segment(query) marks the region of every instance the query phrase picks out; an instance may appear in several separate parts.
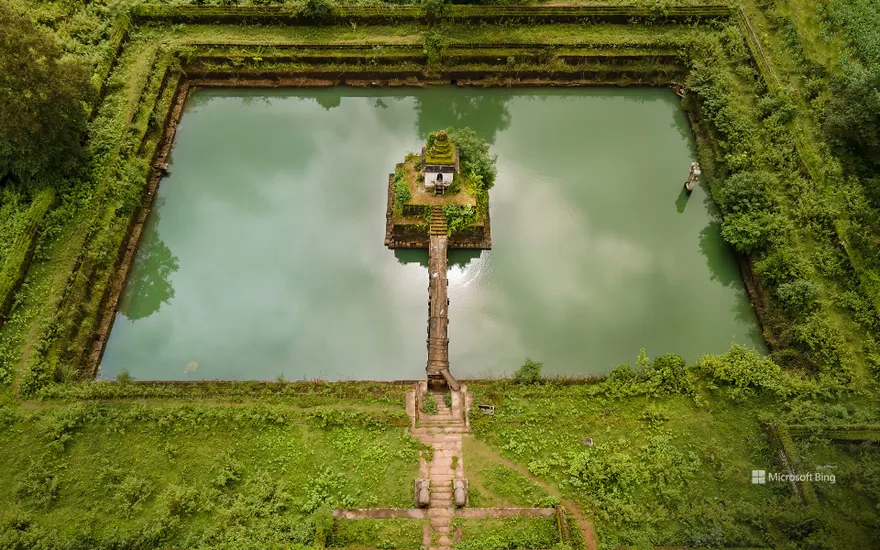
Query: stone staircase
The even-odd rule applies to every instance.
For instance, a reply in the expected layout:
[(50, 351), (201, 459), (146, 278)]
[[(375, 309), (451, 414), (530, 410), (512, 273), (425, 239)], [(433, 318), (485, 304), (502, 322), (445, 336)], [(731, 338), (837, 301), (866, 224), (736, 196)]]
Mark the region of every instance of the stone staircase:
[(432, 544), (426, 546), (431, 550), (450, 550), (454, 544), (454, 534), (452, 525), (454, 505), (453, 480), (464, 476), (462, 453), (462, 434), (467, 430), (463, 421), (460, 393), (453, 400), (455, 411), (446, 404), (444, 396), (447, 392), (427, 391), (422, 399), (432, 399), (436, 402), (437, 413), (433, 415), (418, 413), (418, 426), (413, 431), (413, 435), (419, 438), (423, 443), (431, 446), (433, 450), (433, 458), (429, 462), (423, 458), (421, 466), (421, 477), (430, 479), (430, 499), (427, 513), (431, 523)]
[(430, 214), (429, 235), (447, 235), (448, 233), (447, 220), (442, 206), (438, 205), (432, 205), (431, 207)]

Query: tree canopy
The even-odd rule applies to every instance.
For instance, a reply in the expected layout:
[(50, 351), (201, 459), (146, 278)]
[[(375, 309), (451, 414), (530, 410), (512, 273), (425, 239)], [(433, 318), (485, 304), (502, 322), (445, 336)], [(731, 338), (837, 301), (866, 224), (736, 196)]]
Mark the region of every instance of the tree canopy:
[(11, 177), (28, 185), (55, 180), (68, 174), (83, 158), (82, 138), (87, 125), (87, 115), (84, 102), (89, 100), (92, 93), (87, 70), (80, 64), (63, 58), (61, 50), (51, 36), (35, 27), (31, 21), (15, 12), (8, 4), (0, 2), (0, 104), (4, 105), (0, 111), (0, 181)]

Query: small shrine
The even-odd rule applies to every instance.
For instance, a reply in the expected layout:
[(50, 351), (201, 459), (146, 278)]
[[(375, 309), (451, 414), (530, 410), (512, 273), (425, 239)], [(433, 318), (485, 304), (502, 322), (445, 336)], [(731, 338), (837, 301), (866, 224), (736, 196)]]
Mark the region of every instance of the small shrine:
[(488, 190), (494, 182), (494, 157), (489, 156), (489, 147), (469, 129), (438, 130), (429, 134), (420, 152), (408, 152), (388, 177), (385, 243), (389, 248), (428, 248), (431, 236), (448, 236), (448, 247), (479, 250), (491, 248)]
[(425, 188), (436, 196), (444, 196), (446, 188), (450, 186), (459, 172), (459, 151), (445, 131), (441, 130), (430, 136), (427, 145), (422, 148), (420, 173), (422, 174)]

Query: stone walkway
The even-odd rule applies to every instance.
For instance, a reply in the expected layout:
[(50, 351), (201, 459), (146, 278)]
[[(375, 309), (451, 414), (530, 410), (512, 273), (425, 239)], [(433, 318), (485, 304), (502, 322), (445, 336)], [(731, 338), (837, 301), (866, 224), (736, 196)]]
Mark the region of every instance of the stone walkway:
[(415, 406), (415, 426), (411, 431), (412, 435), (433, 449), (433, 459), (428, 461), (423, 450), (420, 462), (420, 474), (421, 478), (430, 480), (430, 502), (427, 514), (431, 521), (431, 529), (425, 544), (430, 550), (451, 550), (454, 537), (452, 522), (455, 512), (454, 508), (453, 479), (464, 478), (464, 471), (462, 451), (462, 435), (467, 429), (462, 404), (463, 398), (466, 394), (466, 389), (463, 385), (458, 392), (451, 392), (451, 407), (446, 405), (443, 392), (428, 391), (426, 381), (418, 385), (422, 399), (433, 399), (437, 406), (437, 415), (428, 415), (423, 413)]
[[(335, 517), (346, 519), (386, 519), (395, 518), (419, 520), (430, 519), (430, 525), (425, 525), (423, 533), (423, 546), (430, 550), (452, 550), (454, 544), (461, 541), (461, 530), (453, 530), (453, 518), (547, 517), (561, 513), (559, 508), (456, 508), (454, 504), (453, 479), (465, 479), (463, 455), (463, 436), (469, 432), (469, 421), (467, 412), (471, 407), (473, 398), (468, 393), (465, 385), (461, 383), (459, 391), (438, 391), (430, 389), (427, 381), (421, 381), (407, 393), (406, 402), (407, 413), (410, 419), (409, 433), (432, 450), (421, 450), (419, 479), (430, 479), (430, 495), (428, 508), (399, 509), (387, 508), (359, 509), (339, 509), (333, 511)], [(592, 526), (582, 518), (578, 511), (571, 509), (577, 520), (582, 525), (588, 549), (595, 550), (597, 546)], [(436, 414), (427, 414), (421, 411), (423, 400), (432, 400), (436, 405)], [(501, 457), (496, 458), (532, 479), (532, 475)], [(550, 493), (562, 497), (558, 492), (541, 483)], [(450, 405), (446, 405), (446, 395), (451, 396)]]

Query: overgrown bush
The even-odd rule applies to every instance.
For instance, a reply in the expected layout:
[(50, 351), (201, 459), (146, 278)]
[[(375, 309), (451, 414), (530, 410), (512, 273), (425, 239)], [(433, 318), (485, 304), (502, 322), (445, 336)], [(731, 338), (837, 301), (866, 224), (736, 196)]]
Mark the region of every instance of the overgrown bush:
[(462, 232), (466, 230), (473, 224), (476, 219), (476, 212), (475, 207), (468, 205), (444, 204), (443, 210), (447, 220), (448, 232), (451, 236)]
[(48, 508), (58, 497), (60, 486), (60, 481), (57, 468), (53, 466), (53, 461), (48, 457), (44, 457), (40, 460), (32, 461), (21, 480), (15, 488), (15, 494), (20, 500), (29, 505), (44, 508)]
[(424, 414), (429, 415), (436, 415), (438, 411), (437, 404), (432, 394), (425, 394), (422, 399), (420, 411)]
[(395, 203), (394, 207), (396, 216), (402, 214), (402, 206), (411, 199), (411, 194), (407, 180), (405, 170), (403, 165), (399, 165), (395, 169), (393, 181), (393, 186), (395, 199)]
[(645, 373), (649, 380), (653, 381), (660, 387), (671, 393), (682, 393), (690, 391), (692, 386), (688, 374), (689, 372), (687, 363), (681, 356), (673, 354), (667, 354), (654, 358), (645, 368)]
[(313, 21), (324, 23), (330, 22), (334, 18), (335, 11), (333, 3), (329, 0), (306, 0), (303, 6), (301, 13), (303, 16)]
[(9, 3), (4, 2), (0, 4), (0, 74), (4, 74), (4, 83), (0, 88), (0, 104), (4, 105), (0, 113), (0, 182), (9, 176), (30, 185), (38, 183), (55, 184), (58, 179), (72, 175), (84, 159), (83, 139), (87, 122), (86, 104), (94, 97), (87, 68), (76, 58), (64, 56), (54, 37), (34, 26), (30, 19), (15, 12)]
[(526, 358), (525, 362), (515, 371), (512, 377), (513, 382), (519, 384), (533, 384), (538, 383), (542, 380), (541, 371), (544, 363), (535, 361), (529, 358)]
[(729, 351), (721, 355), (708, 355), (701, 358), (698, 362), (698, 367), (709, 375), (712, 380), (723, 388), (728, 397), (735, 401), (741, 401), (757, 395), (758, 391), (767, 391), (783, 397), (790, 393), (789, 387), (783, 382), (781, 368), (770, 359), (759, 354), (756, 350), (734, 343)]
[(815, 309), (818, 305), (819, 289), (818, 285), (811, 281), (803, 279), (799, 279), (791, 282), (780, 284), (776, 289), (776, 294), (780, 301), (788, 310), (794, 314), (800, 314), (807, 313)]
[(490, 155), (489, 145), (483, 140), (469, 127), (459, 129), (450, 127), (446, 131), (450, 138), (460, 150), (460, 168), (462, 172), (478, 176), (474, 182), (478, 190), (487, 191), (494, 185), (497, 174), (497, 169), (496, 165), (497, 155)]

